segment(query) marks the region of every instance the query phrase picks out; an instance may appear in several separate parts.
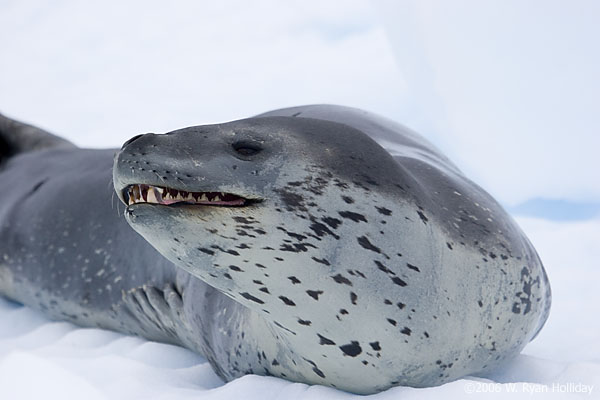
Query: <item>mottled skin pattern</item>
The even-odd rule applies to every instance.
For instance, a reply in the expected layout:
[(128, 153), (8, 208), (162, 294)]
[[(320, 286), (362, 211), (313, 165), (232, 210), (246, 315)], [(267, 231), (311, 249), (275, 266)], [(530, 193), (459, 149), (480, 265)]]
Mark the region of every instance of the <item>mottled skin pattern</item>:
[[(0, 200), (0, 293), (41, 310), (53, 318), (66, 319), (85, 326), (99, 326), (185, 346), (205, 355), (220, 376), (228, 380), (250, 373), (273, 375), (296, 381), (326, 385), (357, 393), (375, 393), (395, 385), (430, 386), (491, 370), (517, 355), (542, 327), (550, 308), (550, 287), (537, 253), (512, 219), (487, 193), (463, 176), (457, 168), (426, 141), (398, 124), (359, 110), (334, 106), (308, 106), (279, 110), (253, 118), (225, 124), (187, 128), (164, 135), (147, 134), (130, 140), (114, 159), (114, 197), (110, 179), (115, 150), (85, 150), (66, 145), (5, 157), (0, 172), (0, 185), (4, 188)], [(221, 191), (263, 200), (245, 207), (137, 204), (125, 208), (117, 201), (126, 185), (143, 183), (189, 191)], [(236, 154), (235, 145), (246, 142), (261, 150), (252, 155)]]

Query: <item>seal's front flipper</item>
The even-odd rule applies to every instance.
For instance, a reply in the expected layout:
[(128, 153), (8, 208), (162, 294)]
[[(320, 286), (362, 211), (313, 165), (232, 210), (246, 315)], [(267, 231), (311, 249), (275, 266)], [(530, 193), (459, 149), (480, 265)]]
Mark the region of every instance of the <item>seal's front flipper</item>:
[(62, 147), (63, 148), (74, 148), (76, 146), (70, 142), (36, 127), (13, 120), (0, 114), (0, 162), (21, 153), (50, 148)]
[(124, 327), (130, 332), (153, 340), (177, 344), (181, 344), (180, 334), (185, 330), (185, 322), (183, 316), (183, 304), (181, 296), (177, 291), (172, 284), (167, 284), (162, 290), (152, 286), (146, 285), (123, 292), (123, 306), (132, 321)]

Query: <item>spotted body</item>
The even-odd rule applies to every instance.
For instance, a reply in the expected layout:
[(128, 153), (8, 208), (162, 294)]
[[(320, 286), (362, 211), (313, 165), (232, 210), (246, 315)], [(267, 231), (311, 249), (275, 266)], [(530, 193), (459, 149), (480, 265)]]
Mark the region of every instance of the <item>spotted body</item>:
[[(326, 385), (357, 393), (375, 393), (395, 385), (430, 386), (494, 369), (518, 354), (544, 323), (550, 307), (550, 289), (543, 267), (533, 247), (511, 218), (487, 193), (463, 176), (455, 166), (424, 139), (398, 124), (359, 110), (334, 106), (307, 106), (281, 110), (226, 124), (187, 128), (164, 135), (148, 134), (131, 139), (114, 158), (113, 177), (116, 194), (126, 205), (125, 217), (135, 234), (111, 205), (109, 183), (113, 151), (85, 150), (61, 146), (11, 157), (0, 172), (0, 184), (17, 188), (0, 205), (0, 235), (4, 259), (0, 261), (0, 293), (45, 311), (50, 315), (85, 325), (100, 326), (186, 346), (205, 355), (220, 376), (228, 380), (250, 373), (278, 376), (289, 380)], [(68, 234), (50, 236), (49, 231)]]

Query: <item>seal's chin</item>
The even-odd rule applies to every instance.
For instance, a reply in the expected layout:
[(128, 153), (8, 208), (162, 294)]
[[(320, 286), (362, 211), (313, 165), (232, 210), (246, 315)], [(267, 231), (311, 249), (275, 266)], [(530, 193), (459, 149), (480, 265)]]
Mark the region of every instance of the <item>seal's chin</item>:
[(165, 187), (155, 186), (144, 184), (136, 184), (127, 186), (122, 192), (123, 198), (127, 206), (135, 204), (145, 203), (165, 205), (182, 204), (186, 204), (208, 206), (215, 206), (238, 207), (246, 206), (260, 201), (260, 199), (250, 199), (235, 194), (220, 192), (191, 192)]

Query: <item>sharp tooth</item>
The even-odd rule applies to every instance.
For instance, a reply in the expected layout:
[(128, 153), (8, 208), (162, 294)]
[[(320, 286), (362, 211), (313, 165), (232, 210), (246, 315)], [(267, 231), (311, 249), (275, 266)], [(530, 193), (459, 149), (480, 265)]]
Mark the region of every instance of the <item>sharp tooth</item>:
[(173, 200), (177, 200), (179, 197), (179, 191), (175, 189), (168, 189), (168, 192)]
[(205, 193), (201, 193), (203, 194), (201, 195), (199, 200), (202, 201), (208, 201), (208, 199)]
[(157, 203), (162, 203), (162, 200), (163, 198), (159, 189), (160, 188), (154, 187), (153, 186), (152, 190), (157, 201)]
[(143, 199), (143, 200), (147, 202), (148, 193), (149, 189), (148, 185), (140, 185), (140, 189), (141, 195)]
[(218, 195), (216, 195), (214, 199), (211, 201), (221, 201), (221, 197)]
[(147, 192), (146, 202), (147, 201), (149, 203), (158, 203), (157, 197), (156, 197), (154, 188), (150, 188)]
[(135, 201), (139, 200), (140, 198), (139, 186), (138, 185), (134, 185), (133, 188), (133, 196)]

